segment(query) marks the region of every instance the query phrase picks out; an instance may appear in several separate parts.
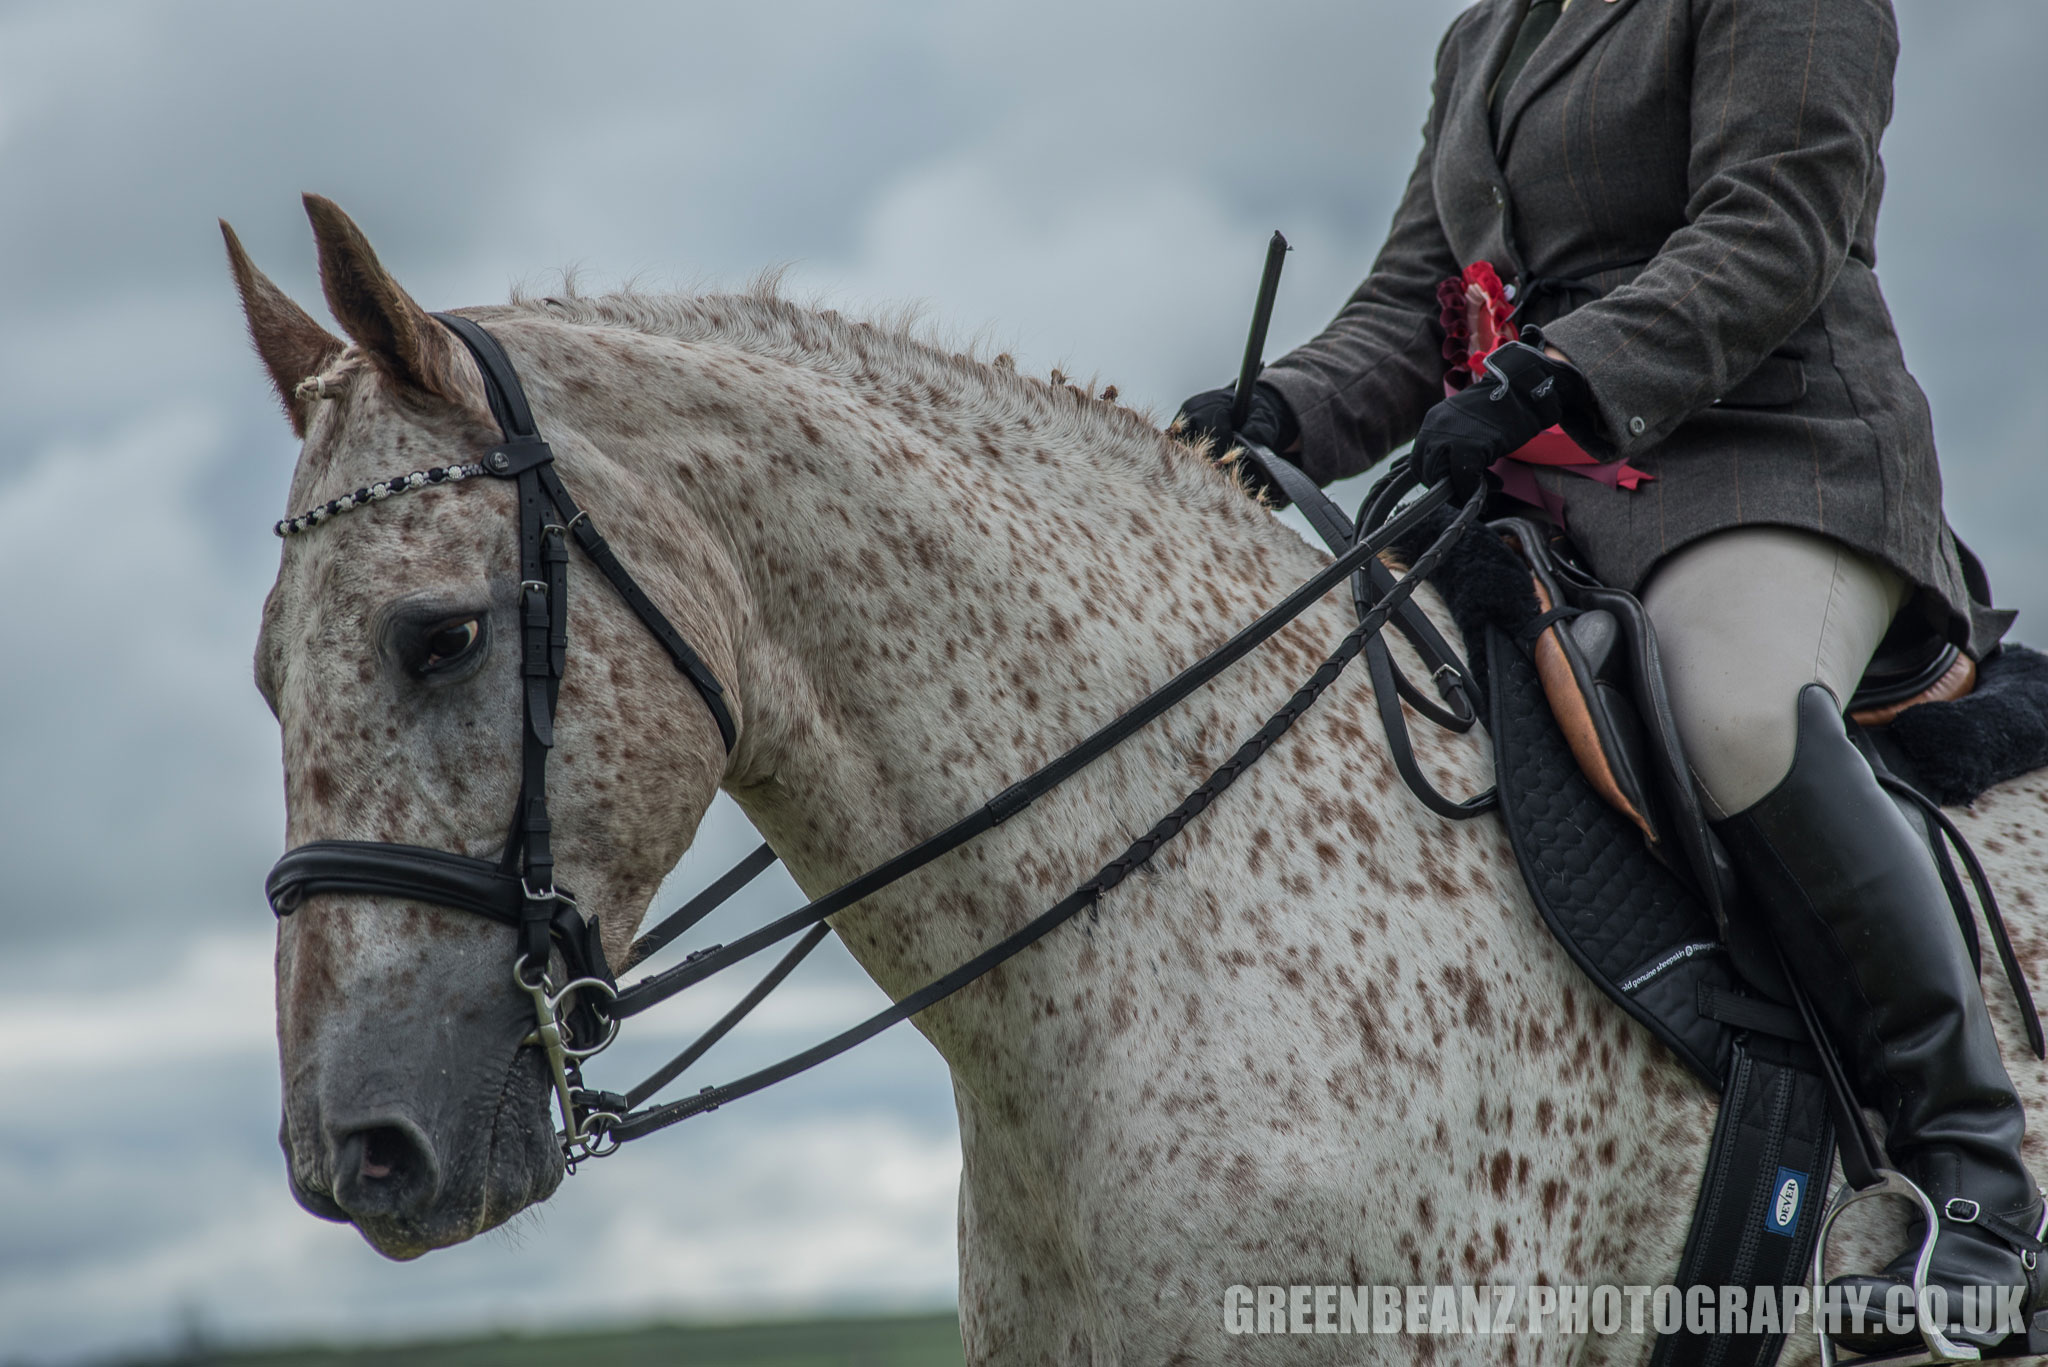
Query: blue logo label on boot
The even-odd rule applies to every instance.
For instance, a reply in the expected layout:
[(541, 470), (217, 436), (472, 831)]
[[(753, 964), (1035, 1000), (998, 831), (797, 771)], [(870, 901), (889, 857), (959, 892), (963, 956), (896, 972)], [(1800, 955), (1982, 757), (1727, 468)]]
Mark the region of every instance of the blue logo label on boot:
[(1765, 1221), (1768, 1232), (1790, 1238), (1796, 1229), (1808, 1179), (1807, 1174), (1781, 1166), (1777, 1169)]

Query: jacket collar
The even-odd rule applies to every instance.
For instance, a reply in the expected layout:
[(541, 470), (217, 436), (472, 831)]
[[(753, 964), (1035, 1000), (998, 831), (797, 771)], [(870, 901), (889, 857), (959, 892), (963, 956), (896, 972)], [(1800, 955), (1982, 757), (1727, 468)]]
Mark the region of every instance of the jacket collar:
[(1492, 88), (1500, 76), (1529, 5), (1529, 0), (1498, 0), (1484, 40), (1483, 79), (1477, 83), (1476, 91), (1481, 109), (1489, 105)]
[[(1503, 157), (1522, 113), (1543, 90), (1569, 69), (1603, 31), (1628, 7), (1632, 0), (1572, 0), (1542, 44), (1537, 48), (1506, 97), (1494, 143), (1496, 154)], [(1489, 89), (1499, 73), (1527, 5), (1525, 0), (1502, 6), (1508, 17), (1501, 25), (1489, 54)]]

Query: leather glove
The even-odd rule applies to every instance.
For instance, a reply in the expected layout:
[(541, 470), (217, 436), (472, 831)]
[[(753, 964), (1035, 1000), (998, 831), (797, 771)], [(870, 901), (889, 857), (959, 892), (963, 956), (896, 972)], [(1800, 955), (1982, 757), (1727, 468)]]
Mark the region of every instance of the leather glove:
[[(1243, 442), (1256, 443), (1278, 453), (1295, 444), (1301, 434), (1298, 421), (1285, 397), (1271, 384), (1256, 381), (1245, 425), (1234, 432), (1229, 422), (1235, 399), (1235, 385), (1198, 393), (1184, 402), (1172, 429), (1187, 440), (1206, 435), (1212, 438), (1210, 456), (1217, 461)], [(1241, 482), (1276, 506), (1283, 507), (1290, 501), (1255, 462), (1240, 460), (1231, 467)]]
[(1416, 473), (1429, 485), (1448, 480), (1456, 497), (1468, 498), (1491, 466), (1555, 423), (1580, 426), (1577, 417), (1590, 410), (1590, 389), (1581, 371), (1525, 343), (1513, 341), (1495, 350), (1486, 362), (1486, 373), (1460, 392), (1437, 404), (1425, 415), (1413, 447)]

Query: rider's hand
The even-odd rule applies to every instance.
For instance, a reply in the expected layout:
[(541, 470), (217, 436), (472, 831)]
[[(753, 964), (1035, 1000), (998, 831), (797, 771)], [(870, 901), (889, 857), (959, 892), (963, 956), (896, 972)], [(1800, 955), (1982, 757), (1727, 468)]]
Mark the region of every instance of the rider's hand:
[[(1236, 395), (1234, 386), (1200, 392), (1185, 401), (1170, 430), (1188, 441), (1204, 435), (1211, 437), (1210, 457), (1219, 461), (1242, 442), (1256, 443), (1280, 454), (1298, 443), (1300, 426), (1287, 400), (1269, 383), (1255, 382), (1248, 415), (1242, 429), (1232, 430), (1230, 418)], [(1242, 482), (1276, 506), (1286, 506), (1287, 496), (1267, 478), (1255, 461), (1239, 460), (1232, 467)]]
[(1467, 388), (1439, 403), (1426, 414), (1414, 443), (1414, 466), (1427, 485), (1448, 480), (1457, 497), (1468, 497), (1490, 467), (1566, 416), (1585, 409), (1590, 393), (1583, 375), (1567, 361), (1520, 342), (1503, 344), (1486, 360), (1486, 374), (1475, 379)]

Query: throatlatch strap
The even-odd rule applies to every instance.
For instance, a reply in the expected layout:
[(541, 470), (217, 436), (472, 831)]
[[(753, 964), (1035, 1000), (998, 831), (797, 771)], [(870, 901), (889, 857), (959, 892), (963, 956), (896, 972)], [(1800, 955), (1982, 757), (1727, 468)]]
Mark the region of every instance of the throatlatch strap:
[[(483, 465), (487, 475), (520, 480), (522, 579), (546, 582), (528, 562), (526, 508), (549, 506), (552, 518), (535, 526), (553, 527), (550, 538), (571, 535), (697, 690), (714, 718), (727, 753), (736, 745), (736, 728), (720, 681), (631, 576), (586, 514), (579, 508), (553, 467), (551, 450), (540, 438), (514, 367), (494, 337), (479, 325), (456, 314), (432, 314), (467, 345), (484, 375), (486, 394), (507, 442), (487, 455)], [(561, 655), (566, 649), (566, 607), (561, 612)], [(557, 663), (552, 674), (558, 688), (561, 666)], [(553, 708), (547, 708), (550, 745)], [(566, 548), (560, 551), (566, 571)]]
[(536, 472), (579, 545), (702, 696), (716, 723), (728, 754), (736, 742), (736, 728), (725, 701), (725, 691), (711, 670), (634, 580), (587, 515), (580, 510), (550, 465)]

